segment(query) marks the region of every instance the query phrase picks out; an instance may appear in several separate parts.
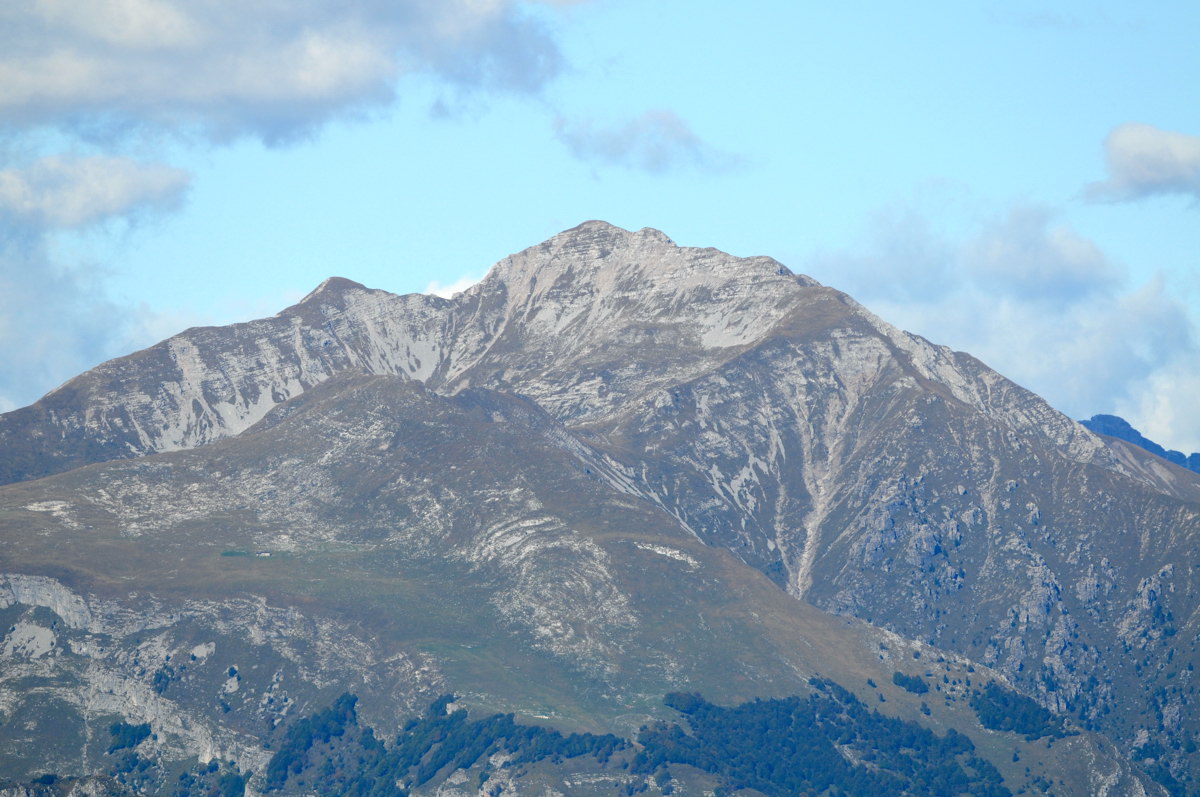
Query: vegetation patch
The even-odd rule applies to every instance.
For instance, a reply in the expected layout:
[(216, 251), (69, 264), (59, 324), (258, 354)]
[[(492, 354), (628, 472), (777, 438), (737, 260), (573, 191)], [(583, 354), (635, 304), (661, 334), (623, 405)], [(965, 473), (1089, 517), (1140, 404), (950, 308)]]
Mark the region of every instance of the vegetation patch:
[(929, 688), (924, 679), (919, 676), (910, 676), (896, 670), (893, 675), (892, 680), (894, 684), (916, 695), (924, 694), (929, 692)]
[[(749, 790), (767, 797), (802, 794), (845, 795), (907, 795), (1004, 797), (1011, 794), (996, 767), (978, 755), (972, 740), (951, 728), (942, 736), (915, 722), (879, 714), (838, 683), (814, 677), (811, 694), (778, 699), (757, 699), (731, 707), (716, 706), (697, 693), (668, 693), (663, 703), (678, 713), (678, 719), (642, 728), (635, 743), (611, 734), (562, 733), (554, 729), (518, 722), (511, 713), (472, 717), (451, 695), (442, 696), (389, 740), (358, 722), (356, 695), (345, 693), (328, 707), (291, 723), (277, 738), (277, 748), (261, 776), (262, 793), (335, 794), (353, 797), (406, 797), (415, 791), (426, 792), (456, 772), (467, 771), (476, 788), (496, 793), (520, 784), (539, 784), (580, 766), (618, 793), (631, 794), (652, 790), (663, 795), (698, 788), (722, 797)], [(141, 793), (238, 797), (254, 775), (226, 762), (197, 763), (179, 775), (173, 789), (157, 763), (138, 754), (135, 748), (152, 735), (149, 724), (112, 723), (109, 776), (120, 786)], [(1030, 739), (1066, 736), (1061, 720), (1029, 699), (992, 683), (972, 695), (971, 703), (987, 728), (1023, 733)], [(1149, 746), (1138, 750), (1167, 788), (1177, 785), (1154, 757), (1162, 751)], [(929, 689), (924, 680), (897, 673), (893, 681), (902, 686), (916, 682)]]
[(466, 769), (498, 752), (507, 754), (506, 767), (517, 767), (550, 758), (557, 760), (589, 755), (604, 763), (615, 751), (625, 749), (629, 743), (614, 735), (572, 734), (565, 736), (555, 730), (517, 723), (512, 714), (495, 714), (473, 721), (466, 710), (453, 707), (454, 697), (447, 694), (433, 703), (424, 716), (408, 722), (391, 747), (377, 739), (373, 729), (358, 727), (355, 695), (344, 694), (330, 707), (290, 726), (282, 746), (267, 765), (265, 791), (301, 788), (318, 793), (371, 797), (406, 797), (409, 789), (427, 784), (440, 773)]
[(831, 681), (812, 679), (815, 692), (806, 697), (754, 701), (727, 708), (711, 704), (697, 694), (668, 694), (666, 704), (685, 715), (685, 724), (665, 723), (643, 730), (637, 740), (644, 748), (635, 756), (633, 770), (646, 773), (666, 770), (673, 764), (685, 764), (718, 776), (722, 784), (717, 794), (731, 794), (743, 789), (754, 789), (769, 797), (800, 794), (898, 795), (1010, 795), (994, 765), (976, 756), (972, 741), (952, 729), (943, 737), (913, 722), (887, 717), (867, 708), (852, 693)]
[(111, 754), (123, 749), (135, 747), (151, 735), (151, 726), (147, 723), (133, 725), (122, 721), (112, 724), (109, 729), (112, 740), (106, 752)]
[(1063, 738), (1071, 734), (1065, 730), (1062, 719), (1027, 697), (1002, 687), (993, 682), (972, 694), (969, 703), (984, 727), (993, 730), (1022, 734), (1028, 742), (1047, 736), (1053, 738)]

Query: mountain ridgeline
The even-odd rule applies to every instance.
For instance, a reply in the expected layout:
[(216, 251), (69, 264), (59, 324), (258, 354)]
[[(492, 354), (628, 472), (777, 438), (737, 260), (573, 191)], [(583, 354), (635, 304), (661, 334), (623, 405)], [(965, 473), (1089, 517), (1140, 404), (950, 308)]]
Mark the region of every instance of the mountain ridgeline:
[(1130, 442), (1174, 464), (1194, 472), (1200, 472), (1200, 452), (1194, 452), (1188, 455), (1176, 450), (1169, 450), (1144, 436), (1124, 419), (1116, 415), (1097, 414), (1088, 419), (1080, 421), (1081, 425), (1096, 433), (1106, 435)]
[[(1200, 476), (1162, 463), (1146, 449), (1089, 430), (971, 357), (894, 328), (846, 296), (768, 259), (677, 246), (661, 233), (588, 222), (498, 263), (481, 283), (451, 298), (389, 294), (334, 277), (278, 316), (228, 327), (194, 329), (83, 374), (31, 406), (0, 416), (0, 664), (0, 777), (116, 778), (105, 727), (150, 728), (129, 752), (147, 762), (144, 790), (176, 774), (203, 789), (250, 786), (298, 794), (357, 758), (404, 769), (405, 791), (495, 795), (551, 787), (563, 794), (682, 793), (750, 787), (765, 793), (834, 788), (820, 778), (773, 781), (772, 764), (730, 747), (718, 729), (763, 722), (791, 740), (802, 725), (825, 731), (778, 756), (817, 755), (853, 792), (956, 793), (1197, 793), (1196, 637), (1200, 634)], [(458, 769), (407, 757), (402, 729), (439, 695), (450, 693), (504, 733)], [(357, 694), (351, 748), (327, 740), (293, 773), (277, 756), (302, 718), (321, 712), (345, 692)], [(540, 758), (517, 767), (519, 724), (626, 740), (599, 756)], [(940, 761), (920, 770), (873, 731), (891, 722)], [(636, 758), (637, 739), (660, 756)]]

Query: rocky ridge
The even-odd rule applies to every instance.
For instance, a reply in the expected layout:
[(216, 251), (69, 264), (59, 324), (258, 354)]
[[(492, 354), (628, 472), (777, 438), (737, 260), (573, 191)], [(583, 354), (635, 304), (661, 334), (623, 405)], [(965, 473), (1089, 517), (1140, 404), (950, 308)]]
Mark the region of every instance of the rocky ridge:
[[(135, 583), (193, 626), (218, 627), (226, 589), (252, 604), (301, 612), (309, 628), (362, 628), (335, 638), (304, 630), (314, 647), (347, 646), (392, 627), (359, 662), (400, 661), (383, 713), (401, 711), (446, 679), (494, 683), (476, 697), (489, 705), (554, 705), (559, 716), (613, 716), (662, 689), (718, 683), (713, 654), (746, 636), (758, 654), (718, 670), (744, 673), (744, 695), (792, 683), (778, 668), (810, 674), (830, 660), (827, 650), (868, 649), (886, 634), (931, 645), (1000, 676), (1171, 777), (1191, 778), (1197, 728), (1190, 712), (1199, 587), (1191, 559), (1200, 525), (1200, 479), (1088, 431), (974, 359), (893, 328), (844, 295), (763, 258), (735, 258), (714, 250), (677, 247), (661, 233), (590, 222), (498, 263), (483, 282), (452, 299), (392, 295), (335, 278), (274, 318), (218, 329), (197, 329), (84, 374), (30, 407), (0, 417), (1, 476), (14, 483), (0, 490), (5, 568), (22, 578), (51, 576), (68, 592), (54, 604), (78, 620), (78, 601), (106, 600), (141, 618), (120, 592)], [(423, 658), (421, 635), (373, 609), (399, 599), (463, 634)], [(547, 696), (495, 685), (501, 659), (537, 671), (546, 660), (572, 674)], [(4, 655), (41, 660), (48, 654), (44, 626), (22, 619), (9, 631)], [(303, 700), (317, 700), (339, 666), (369, 687), (372, 668), (329, 659), (301, 677)], [(749, 595), (738, 617), (714, 625), (701, 593)], [(805, 605), (868, 622), (858, 643), (838, 642), (837, 622)], [(496, 627), (484, 654), (469, 654), (473, 627)], [(465, 585), (448, 615), (434, 583)], [(234, 707), (232, 727), (270, 717)], [(708, 629), (703, 654), (679, 627)], [(657, 573), (666, 591), (650, 590), (637, 575)], [(597, 699), (563, 698), (580, 684)], [(352, 572), (357, 588), (297, 585), (342, 583)]]
[(791, 272), (772, 258), (736, 258), (713, 249), (680, 248), (655, 229), (630, 233), (602, 222), (589, 222), (499, 263), (482, 282), (450, 300), (416, 294), (397, 296), (332, 277), (296, 305), (271, 318), (218, 328), (194, 328), (138, 353), (106, 363), (65, 384), (32, 406), (0, 416), (0, 444), (8, 454), (2, 481), (11, 482), (98, 461), (189, 448), (241, 433), (271, 409), (341, 371), (401, 375), (448, 394), (468, 385), (520, 388), (563, 421), (583, 423), (659, 386), (684, 382), (775, 336), (779, 325), (824, 323), (851, 317), (911, 370), (912, 377), (938, 386), (960, 401), (1051, 439), (1083, 461), (1107, 455), (1097, 439), (1040, 400), (969, 358), (889, 326), (844, 295)]

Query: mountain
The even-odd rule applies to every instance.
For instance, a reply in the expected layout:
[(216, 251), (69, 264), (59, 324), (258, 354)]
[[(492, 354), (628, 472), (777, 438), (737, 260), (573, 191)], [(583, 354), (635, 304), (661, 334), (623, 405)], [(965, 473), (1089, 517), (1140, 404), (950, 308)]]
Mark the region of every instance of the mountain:
[(1178, 466), (1196, 472), (1200, 472), (1200, 452), (1186, 455), (1176, 450), (1168, 450), (1157, 443), (1146, 438), (1123, 418), (1113, 415), (1097, 414), (1086, 420), (1080, 420), (1081, 425), (1098, 434), (1102, 434), (1132, 443)]
[[(696, 692), (719, 704), (817, 693), (825, 678), (893, 717), (963, 734), (1012, 791), (1054, 788), (1067, 793), (1161, 793), (1195, 788), (1197, 585), (1200, 477), (1081, 426), (975, 359), (892, 327), (843, 294), (766, 259), (677, 246), (661, 233), (588, 222), (498, 263), (481, 283), (451, 299), (386, 294), (336, 277), (272, 319), (191, 331), (83, 374), (31, 406), (0, 416), (0, 612), (6, 628), (0, 668), (0, 777), (104, 774), (110, 727), (149, 728), (139, 747), (163, 773), (195, 760), (231, 761), (261, 777), (290, 726), (351, 690), (359, 697), (356, 720), (389, 736), (441, 693), (452, 692), (475, 713), (506, 712), (567, 730), (635, 736), (642, 724), (677, 716), (661, 702), (667, 692)], [(976, 707), (991, 684), (1049, 710), (1074, 736), (1024, 738)], [(862, 752), (840, 753), (860, 768)]]

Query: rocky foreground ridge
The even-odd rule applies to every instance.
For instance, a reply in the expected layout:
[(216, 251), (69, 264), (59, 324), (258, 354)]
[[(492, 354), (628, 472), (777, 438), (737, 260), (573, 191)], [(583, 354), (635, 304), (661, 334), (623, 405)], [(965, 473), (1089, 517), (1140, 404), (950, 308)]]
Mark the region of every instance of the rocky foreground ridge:
[(393, 295), (335, 277), (277, 316), (231, 327), (194, 329), (83, 374), (31, 406), (0, 416), (1, 612), (7, 620), (0, 673), (0, 727), (10, 752), (0, 754), (0, 774), (87, 773), (108, 744), (101, 725), (113, 718), (150, 723), (160, 756), (238, 761), (244, 771), (268, 765), (262, 739), (351, 686), (367, 719), (386, 729), (448, 688), (477, 705), (597, 731), (634, 728), (660, 712), (663, 692), (694, 689), (722, 701), (801, 693), (812, 675), (832, 676), (853, 690), (913, 669), (944, 686), (920, 713), (910, 691), (892, 689), (888, 709), (970, 734), (1015, 786), (1041, 777), (1016, 761), (1035, 746), (985, 729), (963, 704), (965, 669), (1015, 687), (1069, 721), (1079, 734), (1037, 760), (1076, 790), (1112, 794), (1189, 786), (1197, 768), (1194, 690), (1200, 478), (1128, 444), (1094, 434), (973, 358), (889, 326), (845, 295), (765, 259), (675, 246), (663, 233), (589, 222), (498, 263), (481, 283), (451, 299)]

